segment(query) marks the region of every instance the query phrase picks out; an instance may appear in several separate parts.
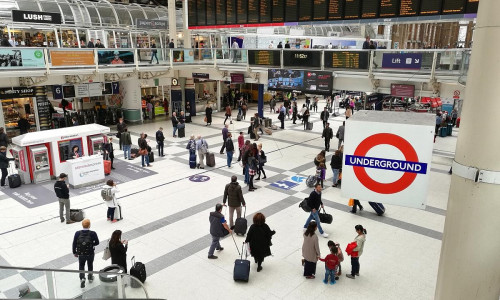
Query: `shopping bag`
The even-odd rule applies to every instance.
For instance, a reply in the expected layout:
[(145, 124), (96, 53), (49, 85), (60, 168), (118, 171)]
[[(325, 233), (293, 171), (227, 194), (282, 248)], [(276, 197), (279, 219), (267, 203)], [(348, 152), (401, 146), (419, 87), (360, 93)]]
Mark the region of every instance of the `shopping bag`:
[(350, 200), (349, 198), (348, 205), (349, 206), (351, 207), (354, 206), (354, 199), (351, 198)]

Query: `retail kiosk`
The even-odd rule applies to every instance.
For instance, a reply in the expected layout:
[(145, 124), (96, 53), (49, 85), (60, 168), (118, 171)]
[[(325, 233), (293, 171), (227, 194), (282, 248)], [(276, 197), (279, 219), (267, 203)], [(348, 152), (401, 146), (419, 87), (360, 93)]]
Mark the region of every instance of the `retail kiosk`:
[(102, 126), (97, 124), (90, 124), (78, 126), (24, 134), (13, 138), (12, 142), (14, 146), (11, 150), (12, 154), (15, 159), (15, 164), (22, 181), (24, 184), (45, 182), (55, 178), (61, 173), (65, 173), (69, 175), (68, 181), (71, 187), (77, 188), (102, 182), (104, 178), (104, 173), (103, 158), (101, 154), (102, 144), (107, 141), (107, 135), (110, 131), (109, 127)]

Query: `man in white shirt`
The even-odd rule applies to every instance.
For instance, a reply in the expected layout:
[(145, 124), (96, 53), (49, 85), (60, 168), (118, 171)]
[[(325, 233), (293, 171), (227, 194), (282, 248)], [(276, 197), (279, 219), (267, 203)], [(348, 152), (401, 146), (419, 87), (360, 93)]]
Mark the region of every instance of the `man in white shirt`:
[(328, 49), (332, 49), (333, 47), (332, 43), (330, 43), (327, 47)]
[(269, 49), (273, 49), (274, 48), (274, 44), (273, 41), (271, 41), (268, 47)]
[(235, 63), (237, 62), (237, 57), (239, 46), (238, 42), (235, 40), (237, 39), (235, 39), (232, 44), (231, 48), (236, 50), (231, 51), (234, 53), (232, 53), (233, 59), (232, 57), (232, 62)]

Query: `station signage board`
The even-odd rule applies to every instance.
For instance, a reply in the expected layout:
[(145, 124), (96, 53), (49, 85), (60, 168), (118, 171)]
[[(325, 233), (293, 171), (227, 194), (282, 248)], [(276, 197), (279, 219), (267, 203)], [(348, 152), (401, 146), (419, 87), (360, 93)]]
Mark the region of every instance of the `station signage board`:
[(405, 69), (420, 70), (422, 65), (422, 57), (423, 59), (422, 53), (384, 53), (383, 55), (382, 68), (395, 69)]
[(306, 51), (290, 50), (288, 51), (283, 51), (283, 58), (284, 66), (291, 67), (309, 67), (307, 68), (321, 67), (321, 51)]
[(415, 93), (415, 86), (413, 85), (399, 84), (391, 84), (391, 96), (398, 97), (400, 97), (413, 98)]
[(346, 123), (346, 137), (344, 143), (344, 151), (342, 197), (423, 209), (425, 208), (430, 177), (435, 120), (433, 115), (398, 112), (372, 111), (362, 111), (350, 118)]
[(209, 79), (209, 77), (210, 77), (208, 73), (192, 73), (192, 78), (203, 79)]
[(366, 51), (325, 51), (324, 56), (324, 60), (325, 68), (344, 69), (358, 69), (362, 70), (364, 69), (368, 69), (369, 59), (369, 53)]
[(137, 28), (146, 29), (168, 29), (168, 24), (166, 20), (156, 20), (140, 19), (136, 19), (136, 24)]
[(280, 66), (281, 64), (280, 50), (248, 50), (248, 61), (250, 65), (269, 66)]
[(27, 97), (34, 97), (36, 96), (35, 89), (32, 87), (13, 87), (11, 88), (0, 88), (0, 99), (24, 98)]
[(56, 24), (61, 24), (62, 22), (61, 13), (54, 13), (34, 11), (12, 10), (11, 14), (12, 14), (12, 22), (33, 23)]

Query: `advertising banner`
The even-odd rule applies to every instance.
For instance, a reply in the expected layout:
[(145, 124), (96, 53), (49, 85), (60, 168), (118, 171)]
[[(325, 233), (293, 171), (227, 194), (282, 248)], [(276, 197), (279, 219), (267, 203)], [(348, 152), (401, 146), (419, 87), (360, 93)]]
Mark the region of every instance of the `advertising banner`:
[(51, 124), (52, 118), (50, 109), (52, 105), (48, 99), (46, 93), (46, 86), (39, 86), (35, 88), (36, 90), (36, 102), (38, 118), (38, 122), (41, 130), (51, 130)]
[(4, 48), (0, 50), (0, 67), (5, 68), (30, 67), (43, 68), (45, 67), (45, 63), (43, 51), (38, 49), (22, 49)]
[(134, 55), (133, 51), (123, 50), (107, 51), (109, 50), (99, 50), (98, 53), (98, 64), (101, 65), (115, 65), (134, 64)]
[(173, 59), (174, 62), (178, 62), (193, 63), (194, 61), (194, 51), (192, 50), (174, 50), (173, 53), (174, 58)]
[(16, 22), (31, 23), (57, 24), (61, 24), (62, 19), (60, 13), (55, 13), (35, 11), (12, 10), (12, 21)]
[(12, 88), (0, 88), (0, 99), (24, 98), (27, 97), (34, 97), (36, 96), (35, 89), (32, 87), (14, 87)]
[(90, 66), (95, 65), (94, 56), (94, 52), (91, 50), (76, 51), (72, 50), (50, 50), (50, 54), (51, 62), (52, 66)]

